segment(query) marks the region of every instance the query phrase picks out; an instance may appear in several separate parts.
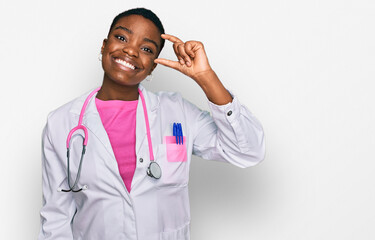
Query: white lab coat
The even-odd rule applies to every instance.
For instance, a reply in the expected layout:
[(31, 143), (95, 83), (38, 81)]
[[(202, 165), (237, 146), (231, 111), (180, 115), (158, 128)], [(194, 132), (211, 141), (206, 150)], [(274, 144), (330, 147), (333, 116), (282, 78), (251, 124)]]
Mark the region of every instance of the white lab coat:
[[(88, 93), (66, 104), (49, 114), (43, 134), (42, 162), (43, 172), (43, 206), (41, 210), (41, 227), (39, 239), (132, 240), (190, 240), (190, 212), (188, 186), (191, 153), (206, 159), (224, 161), (240, 167), (254, 166), (264, 158), (264, 138), (261, 125), (245, 107), (241, 105), (235, 95), (232, 103), (221, 106), (208, 102), (213, 116), (181, 98), (179, 94), (166, 92), (152, 93), (140, 85), (144, 95), (150, 126), (153, 149), (155, 160), (162, 168), (162, 177), (156, 180), (146, 175), (146, 171), (150, 161), (144, 114), (142, 104), (138, 104), (136, 118), (136, 166), (130, 194), (128, 192), (119, 173), (117, 163), (110, 142), (95, 105), (94, 96), (88, 105), (82, 122), (88, 129), (89, 134), (86, 154), (83, 161), (79, 187), (86, 184), (89, 189), (76, 193), (58, 192), (59, 188), (68, 189), (66, 166), (66, 139), (69, 131), (77, 125), (81, 109)], [(187, 162), (168, 162), (166, 146), (163, 142), (164, 136), (172, 136), (173, 122), (181, 123), (187, 152)], [(82, 138), (77, 134), (71, 141), (71, 177), (75, 180), (82, 147)]]

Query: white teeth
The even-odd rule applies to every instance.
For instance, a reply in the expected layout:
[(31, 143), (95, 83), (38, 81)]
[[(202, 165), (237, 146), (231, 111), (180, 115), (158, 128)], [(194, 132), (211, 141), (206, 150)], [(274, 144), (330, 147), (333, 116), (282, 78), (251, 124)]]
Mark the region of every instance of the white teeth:
[(116, 62), (120, 64), (133, 70), (135, 70), (135, 66), (121, 59), (117, 59), (119, 58), (115, 59)]

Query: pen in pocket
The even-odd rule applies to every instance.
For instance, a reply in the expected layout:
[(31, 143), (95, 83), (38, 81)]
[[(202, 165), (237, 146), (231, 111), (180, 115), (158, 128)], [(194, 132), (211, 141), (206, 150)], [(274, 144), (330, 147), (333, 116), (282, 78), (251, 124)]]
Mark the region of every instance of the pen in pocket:
[(176, 144), (183, 144), (183, 135), (181, 123), (174, 123), (173, 126), (173, 136), (175, 136), (176, 140)]

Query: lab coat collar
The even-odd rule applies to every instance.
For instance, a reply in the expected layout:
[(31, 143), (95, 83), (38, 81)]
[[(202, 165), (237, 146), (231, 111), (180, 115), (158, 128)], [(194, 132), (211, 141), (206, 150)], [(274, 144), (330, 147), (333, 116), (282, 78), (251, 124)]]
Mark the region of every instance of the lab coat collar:
[[(146, 90), (142, 84), (139, 84), (139, 88), (142, 92), (144, 96), (146, 103), (146, 105), (148, 112), (153, 112), (157, 110), (159, 106), (159, 97), (155, 94)], [(84, 102), (88, 96), (94, 89), (92, 89), (92, 90), (86, 93), (75, 100), (70, 110), (71, 113), (79, 115), (81, 111)], [(87, 107), (84, 118), (88, 115), (92, 113), (94, 114), (98, 114), (94, 101), (91, 101), (96, 97), (95, 93)], [(140, 96), (137, 100), (141, 101)]]

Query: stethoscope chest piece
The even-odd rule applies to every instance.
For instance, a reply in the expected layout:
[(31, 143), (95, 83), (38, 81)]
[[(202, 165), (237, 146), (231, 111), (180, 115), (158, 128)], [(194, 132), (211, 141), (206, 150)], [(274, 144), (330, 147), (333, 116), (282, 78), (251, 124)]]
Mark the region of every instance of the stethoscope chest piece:
[(160, 167), (156, 162), (152, 161), (149, 166), (147, 170), (147, 175), (156, 179), (159, 179), (161, 176), (161, 169)]

